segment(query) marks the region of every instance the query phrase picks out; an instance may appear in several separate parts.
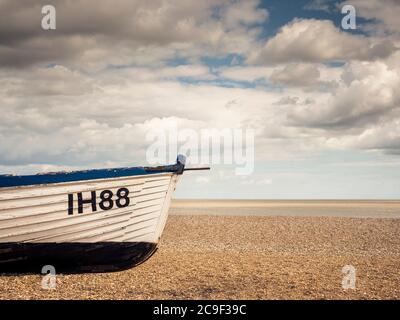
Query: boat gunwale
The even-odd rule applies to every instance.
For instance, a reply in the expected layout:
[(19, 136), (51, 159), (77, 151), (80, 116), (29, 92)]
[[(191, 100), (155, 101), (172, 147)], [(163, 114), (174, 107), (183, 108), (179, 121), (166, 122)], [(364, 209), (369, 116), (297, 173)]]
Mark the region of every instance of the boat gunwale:
[[(147, 172), (138, 174), (127, 175), (123, 175), (107, 177), (87, 178), (82, 177), (78, 180), (74, 180), (42, 182), (32, 183), (26, 184), (20, 181), (13, 185), (7, 184), (3, 184), (2, 179), (8, 178), (21, 179), (26, 179), (24, 178), (32, 179), (35, 177), (51, 176), (53, 177), (59, 175), (66, 175), (72, 173), (83, 173), (89, 171), (76, 171), (72, 172), (64, 172), (48, 174), (40, 174), (24, 176), (12, 175), (0, 175), (0, 191), (10, 191), (22, 188), (26, 189), (33, 188), (39, 188), (51, 186), (66, 186), (74, 184), (81, 184), (89, 182), (102, 182), (117, 181), (127, 179), (136, 179), (150, 175), (155, 177), (160, 176), (178, 174), (173, 171), (156, 171), (152, 172), (152, 171)], [(119, 170), (117, 169), (109, 169), (112, 170)], [(103, 170), (109, 170), (107, 169), (100, 169)]]

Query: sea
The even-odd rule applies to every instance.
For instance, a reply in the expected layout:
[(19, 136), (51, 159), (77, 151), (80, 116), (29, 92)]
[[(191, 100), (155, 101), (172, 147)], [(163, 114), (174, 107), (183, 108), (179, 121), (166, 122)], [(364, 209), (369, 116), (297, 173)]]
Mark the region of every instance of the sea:
[(400, 218), (400, 200), (201, 200), (173, 199), (169, 213), (172, 215), (216, 215), (239, 216), (278, 216), (337, 217), (372, 218)]

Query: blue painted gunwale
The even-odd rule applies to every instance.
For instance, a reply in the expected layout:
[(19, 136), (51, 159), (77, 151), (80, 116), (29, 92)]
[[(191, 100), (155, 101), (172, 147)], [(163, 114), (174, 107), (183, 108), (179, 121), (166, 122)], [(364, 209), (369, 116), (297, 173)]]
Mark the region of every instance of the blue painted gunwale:
[(31, 175), (0, 175), (0, 188), (24, 186), (32, 186), (36, 185), (60, 183), (91, 180), (124, 177), (172, 172), (173, 173), (179, 173), (180, 169), (182, 169), (180, 165), (168, 165), (170, 166), (153, 167), (155, 168), (147, 167), (128, 167), (122, 168), (100, 169), (83, 170), (79, 171), (64, 172), (46, 173)]

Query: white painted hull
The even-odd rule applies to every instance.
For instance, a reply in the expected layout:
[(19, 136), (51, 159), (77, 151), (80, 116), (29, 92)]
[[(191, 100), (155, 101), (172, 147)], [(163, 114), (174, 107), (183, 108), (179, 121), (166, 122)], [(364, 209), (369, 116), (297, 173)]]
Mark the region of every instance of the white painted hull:
[[(71, 254), (65, 254), (65, 259), (81, 259), (85, 260), (86, 252), (90, 252), (91, 248), (102, 247), (102, 254), (107, 255), (104, 251), (105, 247), (111, 248), (109, 258), (114, 267), (128, 252), (121, 252), (121, 257), (112, 257), (113, 253), (123, 248), (144, 246), (146, 253), (138, 249), (140, 256), (137, 262), (131, 256), (132, 264), (140, 263), (148, 255), (154, 251), (163, 231), (167, 218), (171, 197), (179, 178), (178, 174), (167, 172), (162, 173), (103, 179), (28, 186), (22, 186), (6, 188), (0, 188), (0, 272), (3, 265), (9, 265), (22, 259), (21, 265), (37, 256), (41, 256), (39, 263), (52, 264), (52, 257), (50, 253), (47, 257), (42, 251), (64, 250), (78, 252), (75, 256)], [(129, 205), (121, 207), (116, 206), (118, 198), (116, 194), (122, 188), (129, 189)], [(114, 206), (106, 211), (101, 208), (101, 194), (104, 190), (109, 191), (113, 194), (111, 199)], [(78, 212), (78, 194), (81, 193), (81, 199), (93, 199), (93, 191), (95, 191), (95, 203), (81, 203), (81, 213)], [(56, 252), (55, 264), (65, 265), (59, 262), (63, 260), (63, 252)], [(93, 254), (97, 265), (107, 265), (107, 256), (101, 261)], [(81, 264), (77, 260), (72, 265), (88, 269), (89, 262)], [(124, 206), (127, 202), (127, 198), (119, 199)], [(34, 253), (29, 253), (30, 248), (36, 248)], [(107, 199), (103, 206), (110, 204)], [(68, 195), (73, 195), (71, 203)], [(120, 261), (124, 266), (127, 261)]]

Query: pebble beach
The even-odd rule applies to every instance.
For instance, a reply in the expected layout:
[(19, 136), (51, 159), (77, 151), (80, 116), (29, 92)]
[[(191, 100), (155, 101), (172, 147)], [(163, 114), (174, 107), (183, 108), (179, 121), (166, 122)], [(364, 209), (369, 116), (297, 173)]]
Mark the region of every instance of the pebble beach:
[[(370, 218), (323, 216), (270, 216), (248, 215), (242, 216), (173, 214), (180, 210), (172, 208), (158, 251), (148, 261), (132, 269), (111, 273), (92, 273), (69, 275), (57, 275), (56, 289), (41, 289), (42, 275), (22, 274), (0, 274), (0, 299), (400, 299), (400, 218)], [(343, 273), (342, 268), (347, 265), (354, 266), (356, 273), (355, 289), (342, 288)]]

